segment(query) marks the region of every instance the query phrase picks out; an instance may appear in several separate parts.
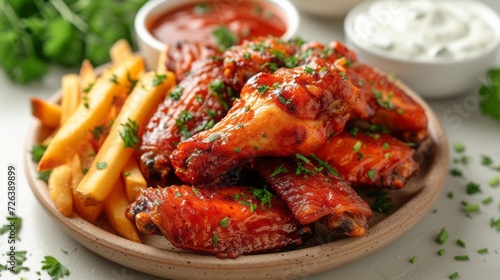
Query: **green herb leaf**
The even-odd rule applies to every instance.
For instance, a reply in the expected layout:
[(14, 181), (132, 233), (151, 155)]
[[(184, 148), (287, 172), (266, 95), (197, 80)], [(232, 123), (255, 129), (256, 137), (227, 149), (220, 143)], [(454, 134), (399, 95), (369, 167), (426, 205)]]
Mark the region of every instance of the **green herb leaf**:
[(500, 121), (500, 110), (497, 108), (500, 108), (500, 68), (496, 68), (488, 70), (487, 75), (490, 80), (479, 88), (480, 102), (480, 108), (483, 114), (492, 118)]
[(125, 129), (121, 132), (120, 131), (120, 136), (122, 139), (124, 143), (124, 148), (132, 148), (136, 150), (138, 149), (139, 140), (138, 135), (139, 126), (138, 125), (134, 120), (128, 119), (127, 123), (123, 124), (119, 124)]
[(62, 279), (63, 278), (70, 275), (70, 274), (69, 270), (56, 259), (54, 257), (50, 256), (45, 256), (43, 261), (42, 262), (42, 270), (46, 270), (52, 280)]
[(238, 37), (225, 26), (217, 26), (212, 32), (213, 35), (220, 50), (225, 50), (236, 44), (239, 41)]

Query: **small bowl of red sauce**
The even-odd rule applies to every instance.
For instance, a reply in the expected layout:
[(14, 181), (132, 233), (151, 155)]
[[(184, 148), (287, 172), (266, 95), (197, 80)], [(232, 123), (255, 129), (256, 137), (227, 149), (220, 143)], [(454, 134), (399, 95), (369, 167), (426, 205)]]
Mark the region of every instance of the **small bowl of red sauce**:
[(253, 37), (270, 35), (280, 37), (286, 40), (294, 36), (299, 24), (299, 15), (294, 6), (287, 1), (278, 0), (150, 0), (137, 13), (134, 24), (139, 49), (146, 60), (147, 66), (151, 69), (156, 68), (160, 53), (165, 50), (168, 45), (181, 41), (201, 42), (224, 49)]

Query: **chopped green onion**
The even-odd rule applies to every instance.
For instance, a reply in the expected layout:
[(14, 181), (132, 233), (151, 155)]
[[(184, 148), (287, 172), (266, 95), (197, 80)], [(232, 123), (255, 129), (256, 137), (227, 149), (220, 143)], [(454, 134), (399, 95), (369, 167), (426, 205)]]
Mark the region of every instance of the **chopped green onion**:
[(438, 250), (437, 254), (438, 252), (438, 255), (442, 256), (446, 253), (445, 249), (441, 249), (439, 250)]
[(415, 263), (417, 261), (417, 257), (415, 256), (410, 259), (410, 263)]
[(459, 276), (458, 272), (456, 272), (452, 273), (450, 276), (449, 274), (449, 279), (456, 279), (458, 276), (459, 278)]
[(488, 248), (482, 248), (477, 251), (479, 254), (484, 254), (488, 253)]
[(455, 152), (460, 153), (464, 152), (465, 151), (465, 147), (461, 142), (457, 141), (453, 143), (453, 147), (455, 151)]
[(456, 243), (461, 247), (464, 248), (466, 247), (465, 243), (460, 239), (457, 239)]
[(459, 256), (455, 256), (455, 260), (460, 261), (466, 261), (470, 260), (468, 255), (457, 255)]
[(480, 210), (480, 206), (477, 204), (467, 204), (463, 209), (466, 213), (477, 212)]
[(483, 205), (487, 205), (491, 203), (492, 201), (493, 203), (493, 197), (489, 196), (491, 197), (488, 197), (482, 200), (481, 202)]
[(448, 237), (448, 231), (444, 228), (443, 227), (437, 237), (436, 241), (440, 244), (444, 244)]
[(492, 178), (489, 182), (488, 184), (492, 187), (495, 187), (500, 186), (500, 178), (499, 176), (495, 176), (497, 177)]

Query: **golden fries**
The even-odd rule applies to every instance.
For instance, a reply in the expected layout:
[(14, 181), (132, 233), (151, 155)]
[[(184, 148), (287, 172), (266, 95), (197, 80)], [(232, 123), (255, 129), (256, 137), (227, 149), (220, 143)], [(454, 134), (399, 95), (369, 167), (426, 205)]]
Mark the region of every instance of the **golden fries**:
[(128, 207), (129, 203), (125, 194), (124, 187), (122, 180), (119, 178), (113, 186), (110, 194), (107, 198), (104, 204), (105, 213), (108, 220), (113, 228), (122, 236), (130, 240), (141, 243), (138, 231), (133, 222), (127, 219), (125, 215), (126, 209)]
[(71, 185), (71, 170), (69, 164), (64, 164), (53, 169), (48, 180), (49, 192), (50, 197), (54, 204), (56, 209), (62, 214), (68, 217), (72, 215), (73, 207), (73, 203)]
[(129, 202), (134, 201), (139, 190), (147, 187), (147, 182), (143, 175), (135, 158), (131, 157), (124, 168), (122, 172), (122, 176), (125, 187), (125, 192)]
[(61, 107), (57, 105), (41, 99), (37, 97), (31, 97), (30, 99), (32, 114), (38, 119), (39, 119), (43, 126), (53, 129), (58, 127), (60, 122), (61, 114)]
[(117, 64), (121, 63), (131, 56), (133, 55), (133, 53), (132, 49), (127, 40), (123, 39), (122, 39), (118, 41), (111, 47), (109, 54), (110, 52), (110, 57), (113, 64)]
[(97, 77), (94, 71), (94, 69), (92, 65), (89, 60), (84, 60), (80, 69), (79, 78), (80, 76), (80, 84), (81, 96), (89, 92)]
[(78, 75), (74, 74), (67, 74), (62, 77), (61, 88), (61, 111), (60, 124), (63, 125), (70, 116), (77, 108), (80, 101), (79, 79)]
[(112, 183), (117, 181), (122, 171), (133, 152), (136, 144), (138, 143), (137, 134), (139, 128), (145, 126), (150, 109), (155, 107), (164, 99), (166, 92), (175, 84), (175, 75), (172, 73), (159, 74), (155, 72), (147, 72), (139, 82), (127, 99), (119, 114), (116, 118), (105, 141), (97, 154), (93, 164), (78, 186), (77, 191), (87, 205), (94, 205), (102, 202), (107, 198), (113, 187)]
[(138, 56), (132, 56), (114, 69), (104, 74), (97, 80), (88, 93), (83, 98), (78, 107), (66, 122), (62, 125), (47, 149), (38, 166), (39, 171), (47, 170), (58, 166), (68, 162), (75, 153), (74, 148), (84, 137), (85, 133), (97, 125), (105, 116), (111, 106), (114, 96), (120, 95), (124, 91), (129, 91), (131, 86), (130, 79), (137, 79), (144, 69), (144, 63), (142, 58)]

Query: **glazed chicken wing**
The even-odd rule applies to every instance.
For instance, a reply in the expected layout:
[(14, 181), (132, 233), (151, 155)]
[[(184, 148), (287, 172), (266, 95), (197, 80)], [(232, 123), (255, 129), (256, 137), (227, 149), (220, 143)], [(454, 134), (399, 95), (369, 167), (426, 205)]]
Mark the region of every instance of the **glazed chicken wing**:
[(351, 129), (351, 133), (345, 131), (329, 139), (314, 152), (317, 157), (327, 162), (341, 174), (354, 188), (379, 188), (398, 189), (404, 186), (409, 178), (413, 176), (418, 170), (418, 165), (413, 159), (414, 149), (386, 133), (370, 132), (366, 133), (355, 127)]
[(282, 200), (285, 201), (297, 220), (303, 224), (309, 224), (317, 221), (326, 225), (330, 230), (352, 236), (362, 236), (366, 233), (368, 226), (368, 221), (372, 213), (369, 206), (351, 187), (348, 182), (338, 175), (330, 173), (335, 170), (329, 170), (319, 164), (314, 165), (312, 160), (305, 158), (295, 160), (290, 158), (258, 158), (255, 163), (256, 169)]
[(292, 69), (282, 68), (272, 74), (261, 73), (251, 78), (242, 90), (240, 97), (225, 117), (211, 129), (197, 134), (179, 144), (176, 150), (172, 153), (171, 160), (177, 175), (184, 181), (194, 185), (213, 181), (228, 171), (249, 159), (259, 156), (292, 156), (296, 153), (310, 154), (329, 137), (341, 131), (349, 117), (349, 112), (357, 100), (358, 90), (349, 83), (339, 69), (333, 70), (323, 60), (317, 59), (306, 65)]
[(268, 251), (274, 251), (289, 246), (299, 245), (312, 235), (313, 229), (308, 225), (302, 225), (296, 221), (284, 203), (278, 199), (272, 198), (261, 200), (254, 196), (254, 189), (247, 187), (234, 187), (212, 188), (207, 187), (196, 189), (190, 186), (173, 186), (165, 188), (150, 188), (142, 190), (134, 203), (130, 205), (126, 213), (128, 218), (135, 222), (139, 230), (147, 234), (163, 234), (174, 246), (185, 249), (212, 254), (220, 258), (236, 258), (238, 255)]
[(169, 45), (167, 49), (165, 62), (165, 66), (167, 70), (175, 73), (177, 82), (182, 81), (186, 75), (190, 73), (192, 66), (195, 61), (210, 58), (214, 58), (218, 59), (220, 56), (220, 52), (215, 48), (205, 44), (184, 41), (182, 42), (178, 42), (172, 45)]
[(352, 119), (358, 119), (367, 121), (372, 124), (383, 126), (406, 141), (412, 141), (418, 143), (427, 138), (427, 118), (424, 109), (407, 94), (391, 77), (384, 73), (358, 61), (356, 54), (337, 40), (326, 45), (314, 42), (303, 45), (300, 51), (302, 59), (299, 63), (306, 63), (316, 57), (322, 57), (330, 63), (333, 63), (344, 56), (347, 60), (345, 67), (347, 72), (347, 76), (353, 85), (360, 88), (360, 98), (352, 112)]
[(222, 82), (222, 60), (209, 58), (194, 62), (191, 70), (191, 74), (186, 77), (174, 88), (168, 93), (167, 97), (154, 113), (141, 137), (141, 142), (138, 153), (140, 158), (141, 168), (146, 177), (164, 182), (171, 168), (169, 156), (179, 142), (200, 131), (210, 128), (225, 115), (231, 104), (234, 92)]
[(259, 37), (252, 40), (246, 40), (241, 44), (233, 47), (223, 53), (224, 61), (224, 78), (227, 84), (231, 85), (235, 89), (240, 90), (251, 77), (261, 72), (271, 73), (282, 67), (294, 68), (299, 64), (296, 56), (294, 56), (298, 49), (297, 45), (293, 42), (286, 42), (279, 38), (275, 37)]

